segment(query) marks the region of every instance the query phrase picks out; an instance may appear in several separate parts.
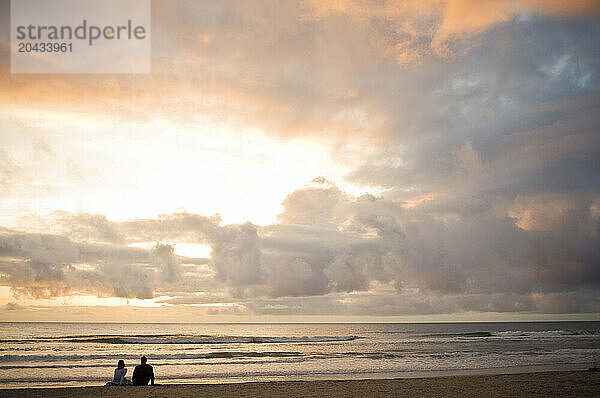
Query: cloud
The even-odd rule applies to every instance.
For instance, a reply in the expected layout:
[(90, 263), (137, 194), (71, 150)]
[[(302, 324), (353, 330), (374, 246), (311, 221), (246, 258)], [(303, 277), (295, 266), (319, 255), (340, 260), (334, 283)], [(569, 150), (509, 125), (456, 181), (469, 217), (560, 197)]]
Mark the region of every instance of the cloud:
[[(179, 297), (172, 304), (216, 303), (231, 302), (232, 298), (255, 313), (273, 314), (278, 313), (318, 314), (328, 311), (337, 314), (432, 314), (467, 311), (520, 312), (527, 311), (551, 313), (591, 311), (596, 307), (584, 303), (597, 294), (600, 284), (598, 240), (600, 224), (595, 202), (588, 201), (585, 195), (577, 202), (562, 196), (528, 213), (533, 203), (521, 197), (509, 215), (507, 203), (494, 204), (485, 198), (445, 197), (406, 207), (406, 202), (368, 195), (354, 196), (341, 191), (333, 182), (318, 177), (311, 185), (293, 192), (285, 199), (280, 223), (262, 227), (250, 223), (221, 225), (218, 217), (207, 217), (189, 213), (175, 213), (150, 219), (115, 222), (83, 214), (61, 215), (77, 242), (65, 236), (4, 231), (1, 248), (3, 281), (11, 285), (16, 293), (39, 297), (58, 296), (81, 292), (128, 297), (151, 298), (157, 293)], [(111, 230), (125, 243), (160, 239), (150, 250), (128, 248), (119, 243), (93, 243), (98, 235), (90, 232), (86, 243), (77, 222), (89, 228), (89, 219), (101, 219), (103, 223), (93, 223), (100, 231)], [(173, 244), (164, 244), (159, 241), (201, 243), (211, 245), (210, 272), (200, 270), (206, 265), (173, 255)], [(455, 155), (462, 169), (481, 169), (482, 161), (468, 142)], [(551, 228), (536, 218), (549, 216)], [(320, 305), (311, 308), (309, 296)], [(557, 205), (560, 217), (551, 215)], [(571, 304), (559, 304), (562, 296)]]
[[(273, 137), (319, 137), (345, 148), (344, 142), (358, 140), (360, 145), (387, 145), (390, 135), (430, 132), (427, 123), (412, 118), (425, 119), (435, 125), (443, 115), (431, 115), (445, 110), (457, 116), (466, 111), (466, 105), (497, 106), (510, 99), (503, 91), (517, 86), (530, 93), (544, 92), (546, 82), (538, 78), (525, 81), (517, 71), (535, 69), (538, 73), (571, 75), (574, 84), (594, 85), (594, 65), (587, 62), (593, 55), (593, 41), (584, 38), (594, 36), (598, 6), (596, 1), (561, 2), (557, 1), (361, 1), (345, 0), (333, 2), (266, 2), (241, 7), (236, 2), (171, 2), (161, 1), (152, 3), (159, 17), (153, 24), (153, 74), (146, 76), (20, 76), (7, 74), (0, 82), (0, 89), (6, 93), (6, 109), (37, 108), (81, 116), (116, 118), (127, 126), (156, 119), (167, 120), (186, 129), (216, 121), (238, 126), (253, 126)], [(497, 94), (468, 104), (445, 96), (446, 91), (457, 92), (462, 81), (462, 99), (470, 93)], [(500, 70), (477, 83), (479, 65), (487, 70), (490, 65)], [(454, 42), (452, 63), (436, 55)], [(117, 112), (110, 104), (109, 98), (122, 104)], [(516, 45), (515, 52), (508, 55), (506, 46)], [(145, 137), (146, 129), (129, 133)], [(453, 115), (447, 123), (462, 121)], [(444, 84), (453, 82), (457, 85), (450, 90)], [(538, 58), (543, 65), (532, 64)], [(83, 177), (92, 171), (83, 169)]]
[[(598, 311), (600, 211), (600, 112), (600, 69), (598, 3), (594, 1), (339, 1), (329, 2), (266, 2), (258, 4), (195, 2), (156, 2), (154, 62), (152, 76), (24, 76), (4, 74), (0, 86), (5, 95), (6, 119), (12, 120), (15, 109), (32, 106), (73, 116), (92, 115), (93, 126), (108, 115), (124, 122), (108, 148), (118, 147), (123, 134), (133, 142), (153, 139), (136, 122), (165, 118), (195, 137), (197, 127), (217, 120), (232, 128), (255, 128), (276, 140), (309, 139), (331, 147), (331, 156), (350, 171), (343, 182), (320, 177), (284, 197), (277, 224), (260, 226), (251, 222), (223, 225), (220, 217), (178, 211), (152, 218), (112, 221), (103, 214), (57, 211), (40, 221), (36, 231), (2, 230), (0, 248), (2, 281), (16, 293), (36, 297), (62, 296), (79, 292), (110, 296), (146, 298), (172, 294), (174, 305), (239, 302), (240, 308), (259, 314), (433, 314), (469, 311), (562, 313)], [(57, 150), (62, 142), (44, 141), (27, 126), (6, 122), (0, 141), (13, 150), (0, 152), (0, 185), (18, 200), (47, 183), (56, 189), (79, 179), (68, 173), (69, 154)], [(180, 243), (205, 244), (212, 248), (209, 262), (175, 256), (173, 246)], [(93, 162), (83, 159), (77, 168), (85, 181), (93, 181)], [(349, 183), (378, 193), (355, 196), (341, 188)], [(195, 184), (202, 175), (187, 167), (182, 172)], [(154, 249), (136, 249), (127, 245), (154, 242)], [(48, 156), (35, 156), (35, 142)], [(147, 162), (152, 171), (161, 169), (160, 162)]]
[(113, 243), (123, 243), (123, 239), (112, 223), (104, 215), (81, 213), (74, 214), (63, 211), (55, 211), (54, 215), (56, 219), (55, 223), (64, 231), (68, 231), (69, 235), (76, 239), (82, 240), (102, 242)]
[(22, 309), (25, 308), (25, 307), (13, 302), (12, 302), (4, 305), (3, 309), (6, 311), (17, 311)]
[(12, 287), (13, 292), (16, 296), (25, 295), (35, 298), (43, 298), (70, 295), (76, 293), (88, 293), (104, 296), (152, 298), (158, 278), (150, 263), (151, 258), (146, 250), (73, 241), (65, 236), (50, 234), (28, 233), (6, 231), (0, 235), (0, 268), (2, 282)]
[(3, 148), (0, 152), (0, 175), (3, 177), (0, 177), (0, 189), (2, 189), (2, 195), (4, 195), (12, 190), (15, 182), (22, 173), (22, 170), (9, 153)]
[[(439, 55), (448, 55), (453, 41), (478, 33), (496, 24), (509, 21), (520, 14), (533, 13), (540, 15), (556, 17), (566, 17), (590, 14), (600, 15), (600, 3), (593, 0), (566, 2), (555, 0), (542, 2), (531, 0), (496, 1), (492, 0), (434, 0), (422, 1), (402, 0), (370, 1), (342, 0), (331, 2), (312, 0), (306, 2), (311, 16), (318, 18), (324, 18), (337, 15), (347, 16), (360, 23), (374, 25), (392, 25), (387, 30), (388, 39), (378, 38), (377, 42), (388, 44), (386, 50), (394, 52), (399, 63), (404, 64), (420, 59), (428, 49)], [(384, 33), (375, 27), (375, 34)]]
[(282, 224), (326, 224), (334, 222), (335, 215), (333, 211), (339, 203), (345, 199), (345, 194), (337, 188), (334, 184), (322, 177), (317, 177), (312, 182), (314, 186), (298, 190), (287, 196), (283, 202), (284, 211), (277, 217)]
[[(402, 84), (403, 92), (419, 93), (406, 102), (401, 96), (387, 96), (389, 104), (401, 104), (406, 111), (398, 115), (386, 146), (373, 151), (348, 177), (351, 181), (368, 186), (379, 186), (392, 190), (402, 197), (437, 194), (448, 190), (472, 194), (553, 192), (592, 191), (598, 186), (598, 163), (593, 161), (600, 146), (596, 132), (600, 121), (597, 116), (599, 80), (596, 71), (600, 69), (600, 57), (589, 46), (588, 38), (599, 36), (598, 25), (588, 20), (578, 30), (572, 21), (553, 21), (534, 18), (497, 27), (480, 35), (483, 45), (473, 49), (468, 55), (453, 62), (451, 67), (441, 67), (422, 80), (416, 85)], [(567, 61), (553, 73), (545, 72), (547, 65), (554, 65), (566, 56)], [(563, 42), (554, 46), (560, 36)], [(500, 37), (511, 38), (506, 40), (494, 40)]]

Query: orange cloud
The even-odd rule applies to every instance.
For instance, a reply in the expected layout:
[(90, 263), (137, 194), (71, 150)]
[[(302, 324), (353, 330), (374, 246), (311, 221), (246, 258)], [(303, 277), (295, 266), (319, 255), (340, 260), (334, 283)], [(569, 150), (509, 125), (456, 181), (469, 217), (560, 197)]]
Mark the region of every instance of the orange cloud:
[[(527, 231), (553, 231), (562, 229), (565, 223), (574, 218), (574, 214), (581, 209), (589, 209), (593, 214), (593, 205), (590, 205), (585, 198), (579, 198), (574, 195), (569, 196), (554, 194), (539, 194), (528, 196), (518, 196), (509, 210), (508, 215), (514, 219), (516, 225), (520, 228)], [(584, 221), (580, 221), (578, 227), (585, 231), (591, 236), (595, 235), (595, 230), (594, 226), (595, 220), (584, 218)]]
[(432, 41), (432, 47), (438, 51), (443, 49), (447, 41), (458, 36), (483, 30), (496, 23), (507, 21), (522, 12), (528, 12), (557, 17), (574, 15), (584, 13), (600, 13), (600, 2), (596, 0), (577, 0), (573, 1), (549, 0), (544, 1), (534, 0), (516, 0), (508, 1), (486, 0), (448, 0), (443, 11), (442, 21)]
[(409, 34), (410, 39), (397, 41), (394, 45), (398, 62), (402, 64), (418, 59), (421, 55), (414, 44), (423, 36), (427, 37), (430, 43), (429, 49), (439, 55), (448, 54), (449, 42), (464, 35), (479, 32), (497, 23), (507, 21), (522, 12), (527, 12), (556, 17), (584, 14), (600, 14), (600, 0), (576, 0), (567, 2), (559, 0), (510, 0), (506, 1), (490, 0), (444, 0), (414, 1), (392, 0), (383, 2), (351, 0), (338, 0), (325, 2), (318, 0), (306, 0), (313, 17), (320, 18), (330, 15), (345, 15), (358, 20), (367, 20), (375, 18), (390, 20), (396, 25), (397, 33)]

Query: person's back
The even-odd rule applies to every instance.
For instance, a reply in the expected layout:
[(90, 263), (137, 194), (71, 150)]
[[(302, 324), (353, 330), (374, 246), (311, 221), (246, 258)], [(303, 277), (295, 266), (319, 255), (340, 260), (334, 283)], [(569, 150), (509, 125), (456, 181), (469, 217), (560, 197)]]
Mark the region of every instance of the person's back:
[(111, 383), (114, 385), (125, 385), (126, 381), (125, 376), (127, 372), (127, 368), (115, 368), (113, 380)]
[(125, 368), (125, 364), (123, 360), (119, 360), (118, 363), (117, 367), (114, 371), (114, 375), (113, 380), (105, 384), (107, 385), (105, 386), (124, 385), (130, 385), (131, 383), (127, 380), (125, 376), (127, 373), (127, 368)]
[(136, 366), (133, 373), (132, 378), (132, 383), (135, 385), (148, 385), (149, 381), (154, 386), (154, 378), (153, 367), (147, 364), (147, 358), (142, 356), (141, 360), (141, 364)]

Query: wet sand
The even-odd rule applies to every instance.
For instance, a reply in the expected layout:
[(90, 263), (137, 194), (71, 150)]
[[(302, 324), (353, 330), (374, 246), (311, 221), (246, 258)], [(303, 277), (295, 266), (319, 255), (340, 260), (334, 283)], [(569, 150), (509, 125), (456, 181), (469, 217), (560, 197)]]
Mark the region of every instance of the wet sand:
[(499, 397), (504, 396), (537, 397), (560, 396), (595, 397), (600, 396), (600, 371), (562, 371), (560, 372), (548, 372), (496, 375), (456, 376), (421, 378), (393, 379), (290, 381), (221, 384), (208, 385), (188, 384), (162, 385), (143, 387), (85, 387), (8, 389), (0, 390), (0, 397), (62, 397), (66, 398), (85, 397), (126, 397), (131, 398), (144, 397), (199, 397), (203, 396), (218, 397), (393, 397), (405, 396), (426, 397)]

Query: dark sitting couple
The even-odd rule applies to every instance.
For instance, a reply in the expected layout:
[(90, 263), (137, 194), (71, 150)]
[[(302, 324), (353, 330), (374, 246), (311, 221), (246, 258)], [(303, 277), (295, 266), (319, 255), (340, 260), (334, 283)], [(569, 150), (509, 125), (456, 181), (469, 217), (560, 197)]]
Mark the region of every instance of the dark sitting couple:
[(114, 377), (112, 381), (107, 383), (106, 385), (123, 385), (146, 386), (149, 384), (154, 385), (154, 379), (153, 367), (147, 363), (147, 358), (144, 356), (141, 357), (141, 364), (136, 366), (133, 373), (131, 382), (125, 376), (127, 372), (124, 361), (120, 359), (114, 373)]

